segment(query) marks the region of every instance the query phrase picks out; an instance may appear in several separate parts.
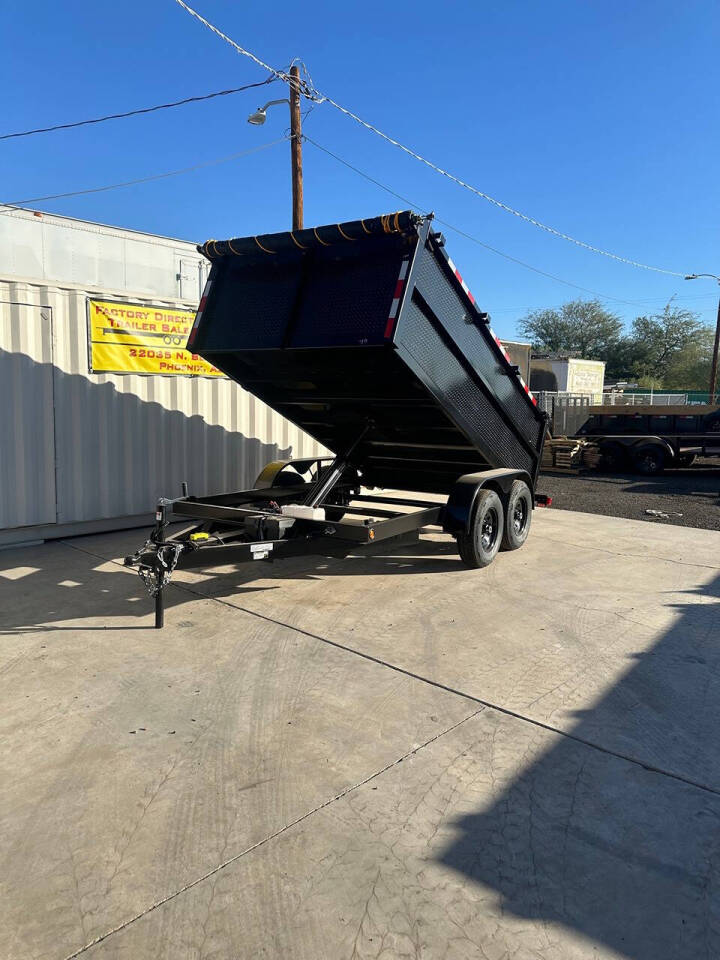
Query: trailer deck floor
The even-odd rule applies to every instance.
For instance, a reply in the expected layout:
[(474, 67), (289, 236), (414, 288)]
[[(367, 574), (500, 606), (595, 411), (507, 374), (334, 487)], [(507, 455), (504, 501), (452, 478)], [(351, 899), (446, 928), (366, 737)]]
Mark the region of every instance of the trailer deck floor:
[(136, 575), (115, 562), (139, 544), (136, 530), (0, 552), (0, 609), (3, 751), (0, 785), (2, 927), (0, 957), (168, 960), (253, 957), (341, 960), (370, 957), (675, 960), (720, 955), (720, 605), (720, 533), (552, 510), (537, 511), (527, 546), (479, 572), (462, 568), (450, 540), (435, 533), (417, 543), (338, 561), (304, 558), (231, 572), (180, 572), (169, 589), (165, 630), (153, 631), (151, 607)]

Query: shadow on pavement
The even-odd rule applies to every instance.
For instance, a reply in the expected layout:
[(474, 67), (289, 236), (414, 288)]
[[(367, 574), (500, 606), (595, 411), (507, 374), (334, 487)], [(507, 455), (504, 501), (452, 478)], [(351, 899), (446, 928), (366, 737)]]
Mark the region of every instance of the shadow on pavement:
[[(153, 624), (136, 625), (132, 621), (152, 614), (153, 603), (136, 574), (92, 552), (93, 547), (81, 545), (89, 538), (76, 538), (79, 544), (52, 542), (37, 548), (24, 548), (0, 551), (0, 635), (60, 630), (149, 629)], [(234, 590), (234, 595), (276, 589), (286, 580), (306, 580), (338, 575), (404, 574), (459, 571), (463, 569), (454, 540), (441, 541), (417, 540), (340, 558), (313, 556), (278, 561), (240, 564), (220, 572), (215, 569), (193, 569), (192, 574), (201, 576), (201, 581), (184, 583), (176, 578), (165, 593), (165, 607), (169, 609)], [(132, 537), (141, 546), (145, 535), (142, 530), (123, 533), (125, 539)], [(92, 625), (82, 625), (86, 617), (99, 621)], [(269, 579), (278, 581), (277, 585), (267, 583)], [(266, 583), (256, 585), (258, 579)]]
[[(456, 820), (457, 838), (439, 859), (447, 866), (499, 894), (501, 911), (545, 925), (559, 924), (574, 930), (593, 946), (577, 955), (595, 956), (598, 943), (631, 960), (691, 960), (720, 957), (720, 791), (703, 789), (568, 738), (558, 736), (556, 745), (509, 783), (492, 806)], [(598, 742), (598, 730), (611, 731), (616, 742), (627, 743), (626, 755), (633, 756), (632, 743), (647, 746), (651, 755), (665, 756), (670, 770), (679, 751), (703, 770), (702, 758), (716, 741), (720, 717), (716, 706), (720, 689), (720, 577), (696, 591), (692, 603), (679, 605), (676, 623), (653, 648), (633, 656), (631, 668), (594, 708), (580, 712), (580, 721), (569, 733), (585, 741)], [(495, 750), (493, 766), (502, 767), (502, 751)], [(502, 777), (502, 769), (492, 772), (493, 779)], [(704, 782), (714, 783), (711, 771)]]

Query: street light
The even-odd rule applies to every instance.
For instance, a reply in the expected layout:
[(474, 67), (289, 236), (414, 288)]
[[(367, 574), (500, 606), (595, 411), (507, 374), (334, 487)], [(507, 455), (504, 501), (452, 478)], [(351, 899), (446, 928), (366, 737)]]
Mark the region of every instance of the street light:
[[(715, 336), (709, 386), (709, 403), (714, 403), (716, 391), (718, 366), (718, 355), (720, 348), (720, 300), (719, 298), (718, 305)], [(685, 276), (685, 280), (692, 280), (700, 278), (710, 278), (716, 280), (720, 285), (720, 277), (707, 273), (693, 274)]]
[(248, 117), (248, 123), (255, 126), (262, 126), (266, 121), (268, 108), (274, 105), (282, 103), (290, 103), (290, 139), (291, 161), (292, 191), (292, 230), (303, 230), (303, 181), (302, 158), (302, 143), (300, 101), (300, 95), (301, 85), (298, 66), (291, 66), (290, 71), (290, 78), (289, 85), (290, 95), (289, 99), (272, 100), (260, 107)]
[(265, 123), (267, 118), (266, 113), (269, 107), (282, 103), (290, 103), (288, 98), (268, 101), (263, 107), (259, 107), (256, 111), (249, 116), (247, 122), (253, 125), (261, 126)]

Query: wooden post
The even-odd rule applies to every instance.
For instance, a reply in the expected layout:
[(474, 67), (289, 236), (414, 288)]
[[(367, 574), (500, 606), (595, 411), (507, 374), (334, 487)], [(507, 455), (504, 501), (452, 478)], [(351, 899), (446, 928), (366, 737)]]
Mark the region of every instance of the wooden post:
[(291, 81), (290, 85), (291, 156), (292, 178), (292, 230), (303, 230), (303, 185), (302, 152), (301, 117), (300, 104), (300, 83), (299, 70), (298, 66), (292, 66), (290, 70)]
[(709, 403), (714, 403), (717, 390), (718, 356), (720, 348), (720, 299), (718, 305), (714, 345), (711, 369), (709, 389)]

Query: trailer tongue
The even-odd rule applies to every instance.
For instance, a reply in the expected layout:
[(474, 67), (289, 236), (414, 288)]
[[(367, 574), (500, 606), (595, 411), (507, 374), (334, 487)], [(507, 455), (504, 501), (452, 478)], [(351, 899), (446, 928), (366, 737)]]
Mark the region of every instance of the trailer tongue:
[[(431, 231), (431, 218), (406, 212), (288, 233), (207, 242), (200, 249), (213, 265), (187, 345), (335, 453), (334, 459), (269, 464), (252, 489), (197, 499), (189, 496), (159, 502), (155, 528), (145, 547), (125, 562), (137, 568), (156, 600), (156, 625), (162, 625), (162, 591), (175, 567), (202, 567), (302, 553), (345, 555), (362, 544), (395, 538), (434, 523), (457, 538), (462, 561), (475, 568), (491, 562), (500, 546), (517, 549), (527, 537), (547, 421), (447, 254), (442, 235)], [(371, 487), (444, 495), (444, 502), (361, 492)], [(172, 516), (194, 520), (190, 527), (165, 539), (166, 527)]]

